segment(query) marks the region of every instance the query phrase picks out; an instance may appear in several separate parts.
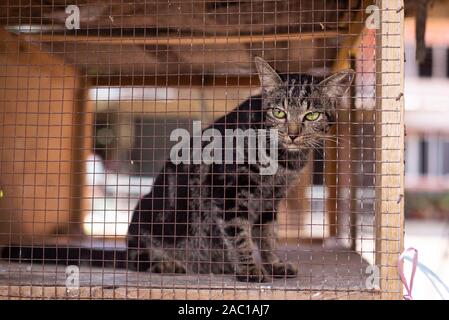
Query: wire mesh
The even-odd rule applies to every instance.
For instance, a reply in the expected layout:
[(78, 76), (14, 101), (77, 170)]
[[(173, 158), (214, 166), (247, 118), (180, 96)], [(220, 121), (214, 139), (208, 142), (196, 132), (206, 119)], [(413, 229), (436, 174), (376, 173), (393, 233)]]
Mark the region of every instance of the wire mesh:
[[(1, 6), (0, 97), (0, 249), (0, 299), (56, 298), (241, 299), (342, 299), (399, 297), (400, 287), (393, 265), (401, 250), (402, 193), (403, 130), (401, 101), (402, 68), (388, 69), (388, 63), (402, 65), (401, 27), (403, 23), (402, 1), (348, 1), (218, 1), (200, 0), (178, 1), (77, 1), (74, 5), (62, 0), (46, 4), (32, 0), (29, 5), (9, 3)], [(301, 167), (263, 175), (252, 172), (261, 163), (210, 163), (203, 157), (208, 140), (201, 140), (208, 128), (228, 129), (247, 128), (269, 129), (267, 115), (282, 132), (276, 137), (291, 137), (292, 124), (297, 126), (301, 152), (289, 152), (290, 162), (301, 158)], [(346, 68), (355, 69), (355, 78), (346, 93), (330, 97), (322, 80)], [(286, 90), (278, 83), (271, 89), (270, 67), (287, 79), (297, 79), (289, 88), (290, 100), (267, 105), (269, 98)], [(307, 142), (321, 122), (306, 119), (301, 104), (313, 108), (331, 129), (320, 143)], [(175, 165), (172, 157), (184, 133), (191, 144), (189, 160), (199, 154), (199, 163)], [(298, 98), (305, 87), (297, 75), (312, 75), (314, 95)], [(234, 155), (239, 145), (223, 145), (214, 151)], [(267, 63), (258, 69), (254, 57), (262, 57)], [(233, 110), (251, 100), (250, 108)], [(337, 91), (345, 85), (345, 81), (334, 83)], [(287, 113), (282, 121), (273, 114)], [(268, 108), (257, 112), (257, 103)]]

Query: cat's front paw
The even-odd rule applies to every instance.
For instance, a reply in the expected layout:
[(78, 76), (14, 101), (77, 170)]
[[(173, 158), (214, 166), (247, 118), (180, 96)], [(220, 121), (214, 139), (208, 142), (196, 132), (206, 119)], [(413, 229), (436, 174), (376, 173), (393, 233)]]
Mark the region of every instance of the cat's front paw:
[(186, 273), (186, 271), (183, 265), (177, 261), (159, 261), (157, 262), (153, 262), (150, 269), (150, 272), (157, 273), (164, 273), (168, 274), (181, 273)]
[(240, 270), (236, 277), (238, 281), (247, 282), (263, 282), (267, 281), (267, 276), (266, 271), (262, 268), (261, 268), (256, 265), (251, 265), (249, 266)]
[(291, 263), (287, 262), (276, 262), (274, 263), (265, 265), (265, 267), (266, 271), (274, 277), (277, 278), (289, 278), (297, 276), (298, 270), (296, 266)]

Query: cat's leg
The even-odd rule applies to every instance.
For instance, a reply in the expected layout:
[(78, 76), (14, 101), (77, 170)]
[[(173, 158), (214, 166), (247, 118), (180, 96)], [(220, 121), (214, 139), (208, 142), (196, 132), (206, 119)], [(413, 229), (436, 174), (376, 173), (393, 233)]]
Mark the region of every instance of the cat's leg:
[(167, 231), (173, 231), (173, 221), (166, 221), (166, 218), (173, 209), (172, 198), (161, 200), (153, 197), (153, 192), (159, 194), (164, 192), (159, 188), (167, 188), (166, 194), (171, 194), (173, 198), (176, 195), (171, 188), (176, 183), (172, 180), (173, 175), (169, 175), (171, 169), (168, 164), (166, 170), (168, 173), (163, 176), (169, 183), (165, 186), (161, 186), (162, 182), (157, 183), (161, 176), (158, 177), (151, 193), (150, 193), (140, 200), (134, 212), (127, 236), (128, 240), (128, 267), (138, 271), (148, 271), (160, 273), (186, 273), (185, 264), (175, 258), (174, 241), (176, 234)]
[(248, 282), (261, 282), (266, 281), (266, 273), (264, 269), (255, 262), (254, 253), (257, 249), (252, 239), (252, 228), (251, 224), (247, 219), (239, 218), (235, 218), (224, 222), (224, 234), (225, 242), (230, 260), (233, 265), (234, 271), (238, 280)]
[(154, 240), (150, 236), (146, 236), (148, 241), (141, 242), (139, 247), (135, 247), (128, 250), (128, 259), (131, 263), (132, 261), (131, 268), (137, 271), (148, 271), (156, 273), (186, 273), (186, 269), (184, 263), (175, 259), (173, 254), (169, 253), (174, 249), (170, 250), (163, 248), (160, 241)]
[(168, 254), (162, 249), (152, 249), (152, 259), (151, 263), (150, 272), (170, 274), (171, 273), (186, 273), (186, 269), (184, 264), (174, 258), (172, 254)]
[(276, 234), (276, 223), (272, 221), (254, 227), (254, 232), (256, 241), (259, 247), (259, 250), (263, 266), (268, 273), (274, 277), (279, 277), (283, 278), (288, 277), (293, 277), (297, 275), (297, 267), (291, 263), (282, 261), (275, 252), (277, 235)]

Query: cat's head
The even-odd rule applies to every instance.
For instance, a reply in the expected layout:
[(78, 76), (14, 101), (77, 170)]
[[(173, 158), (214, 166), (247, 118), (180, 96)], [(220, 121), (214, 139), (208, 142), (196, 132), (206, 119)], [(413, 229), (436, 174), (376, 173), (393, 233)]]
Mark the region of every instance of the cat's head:
[(349, 69), (335, 73), (319, 82), (312, 81), (312, 76), (301, 76), (281, 77), (266, 61), (256, 56), (255, 61), (262, 88), (262, 99), (263, 109), (266, 114), (264, 123), (267, 128), (277, 129), (279, 134), (279, 143), (281, 147), (293, 152), (306, 148), (313, 148), (324, 139), (335, 120), (335, 115), (342, 98), (348, 90), (354, 78), (354, 71)]

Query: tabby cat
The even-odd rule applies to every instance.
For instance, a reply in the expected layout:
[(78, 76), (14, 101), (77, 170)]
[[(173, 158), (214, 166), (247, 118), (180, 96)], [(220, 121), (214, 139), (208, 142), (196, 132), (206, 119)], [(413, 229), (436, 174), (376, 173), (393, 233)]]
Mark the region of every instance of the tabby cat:
[[(280, 75), (262, 58), (256, 57), (254, 62), (262, 85), (262, 94), (251, 97), (231, 112), (216, 121), (210, 127), (218, 130), (225, 139), (227, 129), (258, 129), (276, 130), (277, 146), (277, 173), (268, 175), (261, 173), (261, 164), (248, 162), (246, 147), (244, 161), (239, 163), (174, 163), (169, 159), (155, 181), (151, 192), (141, 199), (134, 211), (128, 234), (128, 260), (132, 269), (163, 273), (199, 273), (234, 274), (239, 281), (260, 282), (267, 281), (273, 277), (295, 277), (298, 269), (291, 263), (283, 261), (276, 255), (276, 209), (279, 201), (283, 198), (305, 164), (310, 152), (329, 136), (328, 132), (335, 120), (336, 110), (352, 82), (355, 71), (345, 70), (334, 74), (320, 81), (309, 75)], [(272, 155), (274, 151), (267, 148), (266, 153)], [(249, 138), (243, 141), (247, 147)], [(258, 144), (257, 148), (266, 148)]]

